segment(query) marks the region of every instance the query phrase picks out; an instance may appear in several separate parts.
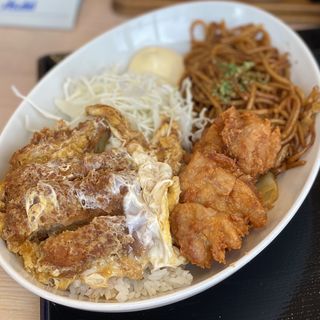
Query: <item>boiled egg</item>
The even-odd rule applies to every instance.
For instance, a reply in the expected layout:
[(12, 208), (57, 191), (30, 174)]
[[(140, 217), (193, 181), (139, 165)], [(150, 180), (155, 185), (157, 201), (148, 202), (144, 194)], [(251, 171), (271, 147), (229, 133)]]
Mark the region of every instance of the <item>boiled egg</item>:
[(145, 47), (136, 53), (131, 60), (128, 69), (133, 72), (138, 73), (147, 73), (154, 74), (173, 85), (178, 85), (179, 81), (183, 75), (184, 69), (183, 56), (173, 50), (167, 48), (159, 47)]

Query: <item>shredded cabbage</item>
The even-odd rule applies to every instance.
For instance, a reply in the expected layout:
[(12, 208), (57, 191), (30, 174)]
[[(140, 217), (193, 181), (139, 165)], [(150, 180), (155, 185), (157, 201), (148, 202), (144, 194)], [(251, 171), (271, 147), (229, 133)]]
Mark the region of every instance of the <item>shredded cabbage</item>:
[[(61, 112), (69, 117), (72, 121), (66, 121), (67, 124), (71, 126), (85, 119), (85, 110), (86, 106), (94, 104), (107, 104), (121, 111), (131, 124), (145, 135), (146, 139), (150, 141), (164, 118), (169, 118), (169, 134), (173, 120), (179, 124), (181, 132), (181, 141), (184, 148), (190, 150), (193, 142), (197, 141), (201, 136), (203, 130), (211, 120), (205, 116), (206, 109), (204, 109), (198, 114), (193, 111), (193, 106), (191, 88), (191, 80), (185, 79), (182, 84), (181, 91), (157, 77), (149, 74), (121, 73), (114, 68), (91, 78), (81, 77), (77, 79), (68, 78), (63, 85), (63, 97), (55, 99), (55, 103), (57, 107)], [(27, 97), (23, 95), (12, 85), (12, 89), (15, 95), (26, 101), (44, 117), (55, 120), (61, 120), (61, 118), (42, 109)], [(28, 117), (27, 115), (25, 120), (27, 130), (34, 131), (30, 126)]]
[(193, 112), (193, 106), (191, 90), (191, 81), (187, 78), (182, 85), (182, 89), (185, 97), (174, 87), (164, 82), (155, 76), (147, 74), (121, 73), (116, 70), (108, 70), (90, 78), (82, 77), (75, 79), (67, 79), (63, 87), (63, 97), (55, 100), (56, 105), (60, 111), (67, 115), (74, 121), (84, 114), (86, 106), (94, 104), (107, 104), (121, 111), (131, 124), (144, 134), (147, 140), (150, 140), (160, 125), (163, 118), (170, 118), (170, 123), (176, 121), (180, 124), (182, 145), (187, 149), (191, 149), (192, 142), (198, 139), (209, 120), (205, 115), (205, 109), (199, 115)]

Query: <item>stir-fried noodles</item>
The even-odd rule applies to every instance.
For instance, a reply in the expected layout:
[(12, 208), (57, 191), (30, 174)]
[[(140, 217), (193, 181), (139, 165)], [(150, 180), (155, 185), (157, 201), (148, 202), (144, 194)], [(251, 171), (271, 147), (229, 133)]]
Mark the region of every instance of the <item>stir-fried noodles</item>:
[[(192, 25), (190, 30), (191, 36), (191, 51), (185, 56), (185, 63), (186, 69), (184, 77), (189, 77), (192, 81), (192, 92), (196, 111), (201, 112), (205, 107), (208, 111), (208, 115), (213, 118), (231, 106), (241, 109), (248, 109), (261, 116), (270, 119), (274, 126), (278, 126), (281, 131), (282, 148), (278, 156), (275, 173), (279, 173), (293, 167), (302, 165), (306, 162), (300, 158), (313, 143), (315, 138), (315, 124), (314, 113), (320, 108), (320, 91), (316, 86), (307, 97), (290, 79), (290, 64), (287, 53), (281, 53), (272, 46), (270, 37), (266, 30), (260, 25), (251, 24), (229, 29), (226, 26), (224, 22), (207, 24), (200, 20), (196, 20)], [(204, 36), (201, 40), (196, 35), (199, 28), (203, 28)]]

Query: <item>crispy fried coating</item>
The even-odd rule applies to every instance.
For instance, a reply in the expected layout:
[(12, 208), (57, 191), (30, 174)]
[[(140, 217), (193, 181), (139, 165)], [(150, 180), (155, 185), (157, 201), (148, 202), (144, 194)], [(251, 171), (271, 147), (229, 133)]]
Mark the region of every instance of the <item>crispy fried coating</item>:
[(54, 129), (45, 128), (34, 134), (30, 143), (21, 149), (14, 153), (10, 161), (11, 167), (16, 167), (22, 165), (36, 163), (45, 163), (50, 160), (57, 159), (69, 159), (80, 156), (86, 152), (94, 151), (95, 148), (101, 139), (105, 140), (109, 133), (107, 125), (102, 118), (97, 117), (97, 118), (80, 123), (76, 128), (72, 129), (67, 126), (64, 121), (59, 121)]
[(113, 256), (126, 256), (131, 251), (130, 246), (134, 243), (134, 239), (128, 232), (124, 216), (102, 216), (95, 218), (89, 223), (81, 227), (74, 231), (66, 231), (42, 241), (39, 245), (33, 245), (31, 248), (26, 246), (22, 248), (21, 253), (26, 262), (26, 266), (35, 273), (42, 273), (48, 276), (58, 277), (71, 277), (80, 273), (90, 268), (101, 259), (109, 259)]
[(194, 151), (199, 151), (205, 153), (215, 151), (226, 155), (236, 160), (238, 166), (243, 172), (255, 178), (274, 167), (277, 155), (281, 147), (281, 140), (279, 128), (273, 129), (269, 120), (263, 119), (248, 111), (240, 112), (233, 107), (222, 113), (204, 133), (202, 138), (195, 144)]
[(210, 154), (203, 154), (197, 151), (192, 156), (190, 163), (184, 169), (180, 175), (180, 180), (182, 193), (180, 200), (185, 203), (190, 202), (200, 203), (207, 207), (210, 207), (216, 210), (230, 214), (239, 214), (254, 227), (260, 227), (266, 224), (266, 213), (254, 189), (254, 186), (248, 181), (248, 177), (242, 173), (233, 160), (224, 155), (213, 152)]
[(186, 165), (179, 175), (181, 186), (180, 204), (173, 211), (171, 217), (171, 230), (183, 255), (192, 263), (204, 268), (209, 268), (213, 260), (224, 264), (226, 251), (241, 248), (242, 239), (252, 227), (263, 227), (267, 220), (266, 210), (259, 199), (254, 183), (257, 177), (274, 166), (276, 157), (280, 147), (280, 136), (278, 130), (272, 130), (270, 122), (259, 118), (247, 111), (241, 112), (231, 108), (219, 115), (210, 127), (205, 130), (202, 137), (195, 145)]
[(110, 214), (122, 214), (123, 210), (122, 205), (123, 199), (127, 191), (125, 180), (130, 178), (130, 173), (133, 169), (133, 165), (126, 152), (117, 152), (113, 150), (98, 154), (89, 154), (67, 161), (62, 159), (50, 161), (44, 164), (40, 163), (33, 163), (10, 170), (5, 178), (6, 194), (5, 198), (6, 210), (4, 217), (3, 237), (12, 251), (16, 252), (23, 241), (30, 237), (40, 239), (66, 228), (83, 224), (91, 220), (94, 216)]
[(150, 146), (141, 132), (137, 131), (133, 128), (119, 111), (112, 107), (107, 105), (98, 104), (89, 106), (86, 109), (87, 114), (91, 116), (96, 116), (103, 117), (107, 122), (114, 136), (120, 140), (130, 153), (132, 153), (140, 147), (156, 155), (158, 161), (168, 163), (172, 169), (174, 174), (178, 173), (180, 169), (182, 160), (184, 153), (180, 143), (180, 133), (178, 124), (174, 121), (171, 124), (169, 119), (164, 120), (161, 125), (155, 133)]
[(244, 173), (248, 174), (254, 177), (265, 173), (275, 165), (276, 158), (281, 146), (281, 139), (279, 127), (272, 129), (270, 120), (263, 119), (252, 113), (248, 112), (239, 113), (235, 108), (231, 108), (220, 115), (224, 122), (224, 127), (221, 133), (221, 136), (227, 150), (227, 154), (231, 157), (236, 159), (237, 163)]
[(110, 127), (111, 131), (114, 135), (114, 136), (124, 143), (122, 144), (127, 147), (127, 148), (130, 153), (130, 146), (132, 147), (136, 144), (140, 145), (143, 147), (147, 147), (147, 142), (143, 134), (139, 131), (133, 129), (126, 119), (121, 113), (121, 112), (110, 106), (101, 104), (97, 104), (86, 107), (86, 111), (89, 116), (102, 117), (105, 119)]
[(193, 147), (192, 151), (194, 152), (198, 151), (202, 153), (212, 153), (212, 151), (214, 151), (218, 153), (224, 153), (224, 147), (222, 139), (220, 134), (223, 128), (223, 121), (221, 117), (217, 117), (214, 121), (210, 126), (205, 129), (201, 137), (195, 144)]
[(210, 268), (213, 260), (217, 261), (221, 263), (225, 263), (225, 254), (226, 250), (239, 249), (242, 243), (242, 237), (248, 233), (248, 225), (242, 217), (235, 214), (229, 214), (217, 211), (211, 208), (207, 208), (199, 203), (185, 203), (177, 205), (171, 215), (171, 230), (174, 237), (179, 244), (181, 252), (190, 262), (204, 268)]
[[(145, 268), (151, 263), (145, 247), (134, 228), (128, 233), (124, 208), (133, 204), (133, 208), (142, 218), (136, 219), (143, 229), (147, 220), (141, 212), (140, 207), (153, 214), (156, 210), (151, 205), (158, 205), (154, 197), (149, 210), (141, 201), (148, 193), (142, 193), (141, 180), (139, 175), (141, 164), (137, 159), (144, 161), (150, 158), (149, 163), (168, 167), (169, 177), (163, 180), (168, 185), (160, 184), (163, 191), (163, 201), (159, 201), (159, 212), (164, 218), (160, 222), (162, 228), (165, 223), (165, 244), (172, 245), (168, 218), (169, 212), (168, 208), (172, 209), (178, 201), (180, 191), (178, 177), (173, 177), (171, 186), (171, 170), (167, 164), (156, 162), (155, 153), (159, 160), (169, 162), (178, 173), (183, 152), (180, 146), (177, 124), (173, 123), (168, 135), (169, 122), (160, 128), (151, 148), (142, 133), (133, 129), (119, 111), (111, 107), (102, 105), (95, 105), (87, 108), (87, 114), (91, 119), (70, 130), (62, 121), (55, 130), (44, 129), (34, 135), (30, 144), (15, 153), (11, 160), (11, 166), (5, 178), (3, 186), (4, 194), (2, 199), (0, 185), (0, 232), (10, 250), (23, 256), (25, 266), (40, 282), (65, 290), (76, 279), (82, 281), (93, 288), (106, 288), (110, 277), (128, 277), (132, 279), (141, 279)], [(107, 147), (105, 143), (112, 132), (114, 138)], [(150, 170), (151, 179), (147, 183), (147, 188), (154, 179), (154, 171)], [(134, 195), (128, 203), (129, 191)], [(176, 259), (174, 263), (184, 262)]]
[(184, 156), (184, 151), (181, 145), (180, 140), (180, 136), (178, 123), (174, 121), (170, 125), (170, 119), (164, 121), (155, 133), (155, 134), (152, 140), (152, 144), (151, 148), (155, 151), (158, 161), (167, 163), (171, 166), (174, 176), (178, 174), (180, 170), (183, 156)]

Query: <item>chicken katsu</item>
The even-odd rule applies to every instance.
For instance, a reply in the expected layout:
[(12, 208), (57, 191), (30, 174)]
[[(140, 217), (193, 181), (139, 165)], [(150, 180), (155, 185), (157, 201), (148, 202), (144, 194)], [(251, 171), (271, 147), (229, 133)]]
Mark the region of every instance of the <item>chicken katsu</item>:
[(80, 225), (91, 220), (94, 216), (110, 214), (114, 215), (123, 213), (121, 202), (126, 193), (126, 186), (119, 181), (129, 180), (133, 165), (123, 152), (110, 151), (100, 154), (89, 154), (69, 161), (64, 159), (54, 160), (43, 163), (33, 163), (18, 167), (9, 171), (5, 179), (5, 195), (6, 211), (4, 222), (3, 237), (12, 251), (17, 252), (20, 244), (30, 237), (34, 238), (40, 238), (75, 225)]
[[(143, 267), (132, 253), (134, 246), (135, 239), (129, 233), (126, 224), (126, 220), (124, 216), (101, 216), (95, 218), (89, 223), (73, 231), (68, 230), (56, 235), (50, 237), (43, 241), (38, 245), (27, 240), (22, 246), (21, 253), (24, 258), (26, 268), (30, 271), (44, 284), (50, 284), (59, 289), (65, 289), (73, 281), (75, 277), (87, 270), (95, 268), (95, 280), (92, 275), (87, 280), (91, 283), (95, 281), (95, 286), (101, 286), (105, 285), (110, 276), (115, 276), (122, 277), (126, 276), (132, 279), (139, 279), (143, 277)], [(103, 275), (108, 275), (103, 281)]]
[[(169, 223), (169, 211), (178, 203), (180, 191), (179, 184), (169, 163), (178, 171), (182, 155), (177, 129), (173, 125), (173, 131), (169, 132), (166, 122), (159, 130), (152, 143), (148, 144), (143, 135), (132, 127), (119, 111), (109, 106), (96, 105), (87, 107), (89, 119), (71, 129), (60, 121), (54, 129), (44, 129), (34, 134), (31, 142), (12, 156), (10, 168), (0, 186), (1, 205), (0, 226), (1, 235), (10, 250), (22, 256), (25, 268), (44, 284), (65, 290), (77, 279), (92, 287), (108, 287), (109, 278), (117, 278), (142, 279), (147, 268), (171, 267), (175, 268), (184, 263), (185, 259), (173, 247)], [(121, 142), (117, 148), (113, 144), (115, 138)]]
[(100, 141), (106, 141), (109, 135), (109, 130), (107, 124), (102, 119), (97, 117), (93, 120), (89, 120), (81, 123), (74, 129), (69, 128), (64, 121), (57, 122), (55, 129), (45, 128), (38, 132), (35, 132), (30, 143), (19, 151), (15, 152), (10, 161), (10, 163), (13, 167), (30, 163), (44, 163), (49, 160), (66, 158), (69, 159), (76, 156), (81, 155), (86, 152), (91, 152), (98, 146)]
[(158, 160), (162, 162), (168, 163), (171, 167), (175, 175), (179, 173), (182, 164), (182, 160), (185, 153), (181, 145), (180, 140), (180, 131), (177, 122), (169, 123), (171, 122), (167, 120), (163, 121), (159, 128), (157, 129), (153, 138), (151, 147), (155, 152)]

